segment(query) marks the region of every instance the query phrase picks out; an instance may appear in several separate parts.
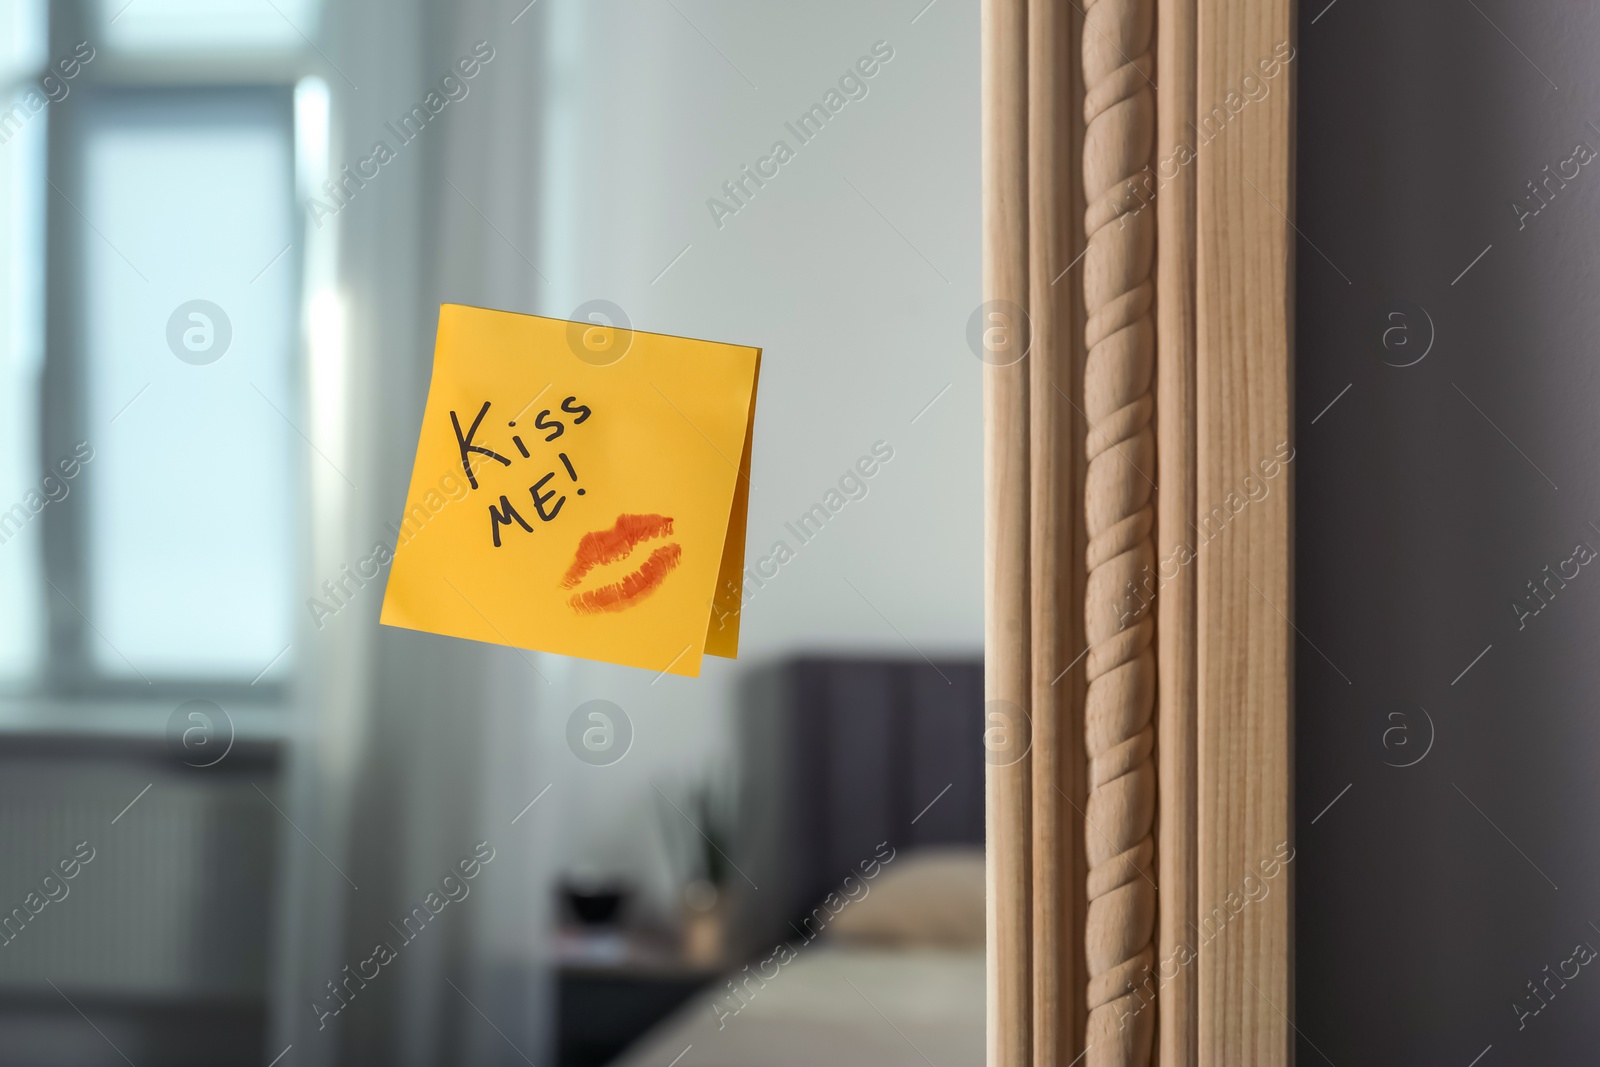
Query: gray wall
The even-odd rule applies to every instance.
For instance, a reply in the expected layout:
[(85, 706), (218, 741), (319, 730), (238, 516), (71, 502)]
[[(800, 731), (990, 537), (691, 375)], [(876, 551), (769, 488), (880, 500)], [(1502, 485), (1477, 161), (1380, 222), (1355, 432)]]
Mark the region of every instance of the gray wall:
[(1562, 167), (1579, 142), (1600, 150), (1594, 52), (1600, 41), (1600, 11), (1589, 5), (1519, 5), (1493, 0), (1382, 4), (1316, 1), (1301, 8), (1299, 78), (1297, 413), (1297, 994), (1300, 1063), (1468, 1063), (1493, 1045), (1481, 1064), (1592, 1062), (1600, 979), (1586, 966), (1541, 1009), (1526, 985), (1558, 970), (1580, 941), (1600, 948), (1600, 869), (1594, 815), (1600, 724), (1592, 699), (1600, 679), (1600, 572), (1584, 565), (1537, 614), (1523, 618), (1513, 605), (1533, 603), (1527, 584), (1572, 557), (1579, 541), (1600, 548), (1595, 369), (1595, 239), (1600, 230), (1600, 162), (1582, 166), (1535, 216), (1519, 218), (1527, 182)]

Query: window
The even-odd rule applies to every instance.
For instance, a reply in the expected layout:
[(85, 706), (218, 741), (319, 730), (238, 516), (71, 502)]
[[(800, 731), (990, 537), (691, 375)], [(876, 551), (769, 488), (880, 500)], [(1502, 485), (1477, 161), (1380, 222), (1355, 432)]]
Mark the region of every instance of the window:
[[(79, 438), (94, 456), (83, 473), (85, 503), (73, 516), (81, 522), (88, 663), (94, 674), (120, 678), (193, 674), (251, 679), (290, 643), (295, 501), (297, 393), (292, 356), (297, 340), (291, 90), (183, 90), (97, 92), (80, 104), (76, 170), (80, 190), (77, 251), (84, 417)], [(51, 456), (68, 455), (78, 443), (62, 440)]]
[[(0, 684), (57, 695), (154, 696), (206, 687), (271, 695), (291, 662), (309, 450), (301, 374), (304, 220), (296, 205), (297, 157), (295, 82), (304, 32), (314, 29), (314, 1), (146, 0), (89, 4), (91, 34), (72, 30), (76, 5), (55, 4), (46, 45), (42, 4), (0, 0), (0, 26), (20, 29), (0, 45), (0, 65), (21, 121), (0, 117), (0, 524)], [(250, 85), (228, 81), (228, 56), (245, 57)], [(44, 105), (28, 108), (30, 86)]]

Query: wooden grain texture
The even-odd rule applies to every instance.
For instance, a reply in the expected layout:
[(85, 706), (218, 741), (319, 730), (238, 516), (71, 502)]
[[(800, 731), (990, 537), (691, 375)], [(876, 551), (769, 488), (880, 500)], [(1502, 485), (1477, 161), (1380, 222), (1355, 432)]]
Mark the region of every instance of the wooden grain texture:
[[(985, 568), (985, 655), (986, 729), (1015, 729), (1006, 719), (1027, 708), (1030, 700), (1029, 493), (1028, 365), (1025, 360), (1004, 365), (987, 362), (984, 368)], [(990, 1067), (1027, 1067), (1031, 1057), (1031, 795), (1028, 757), (1012, 761), (991, 747), (986, 777), (987, 1061)], [(1027, 0), (982, 0), (982, 76), (983, 284), (985, 301), (1005, 301), (1022, 310), (1028, 301), (1027, 90)]]
[[(1269, 494), (1230, 517), (1219, 534), (1199, 548), (1197, 564), (1198, 905), (1201, 930), (1218, 925), (1216, 936), (1198, 949), (1197, 1029), (1201, 1067), (1288, 1063), (1292, 1057), (1291, 886), (1283, 873), (1264, 898), (1241, 906), (1247, 874), (1256, 880), (1291, 834), (1291, 691), (1293, 599), (1290, 583), (1291, 467), (1280, 471)], [(1231, 512), (1241, 484), (1292, 442), (1291, 410), (1292, 130), (1292, 75), (1279, 77), (1265, 96), (1243, 107), (1198, 152), (1196, 178), (1196, 356), (1197, 496), (1202, 528), (1214, 506)], [(1275, 55), (1282, 57), (1293, 34), (1290, 0), (1198, 0), (1197, 99), (1200, 111), (1240, 100), (1242, 80)]]
[(1155, 669), (1153, 614), (1133, 594), (1140, 576), (1153, 565), (1155, 440), (1153, 424), (1155, 212), (1140, 209), (1139, 191), (1147, 186), (1155, 130), (1153, 0), (1089, 0), (1082, 37), (1082, 74), (1085, 87), (1083, 169), (1088, 244), (1084, 264), (1087, 355), (1084, 376), (1087, 468), (1084, 509), (1087, 538), (1085, 743), (1089, 766), (1086, 845), (1088, 906), (1085, 939), (1088, 975), (1087, 1064), (1091, 1067), (1142, 1067), (1150, 1061), (1154, 1014), (1138, 991), (1154, 961), (1155, 882), (1153, 829), (1155, 809), (1154, 725)]
[(1191, 556), (1195, 516), (1195, 242), (1193, 132), (1196, 84), (1195, 56), (1196, 0), (1158, 0), (1156, 183), (1154, 198), (1159, 230), (1157, 245), (1157, 563), (1140, 591), (1157, 603), (1157, 845), (1158, 893), (1155, 990), (1158, 1007), (1157, 1062), (1161, 1067), (1195, 1067), (1197, 1060), (1197, 976), (1190, 957), (1196, 924), (1196, 693), (1195, 570)]
[(1067, 270), (1081, 250), (1082, 195), (1078, 159), (1082, 136), (1081, 83), (1077, 67), (1078, 27), (1074, 9), (1055, 0), (1030, 0), (1028, 37), (1029, 307), (1032, 346), (1029, 353), (1032, 684), (1033, 1056), (1036, 1067), (1067, 1067), (1084, 1048), (1084, 811), (1085, 801), (1081, 669), (1067, 670), (1083, 649), (1082, 604), (1084, 540), (1081, 517), (1083, 451), (1072, 400), (1081, 390), (1083, 325), (1081, 287)]

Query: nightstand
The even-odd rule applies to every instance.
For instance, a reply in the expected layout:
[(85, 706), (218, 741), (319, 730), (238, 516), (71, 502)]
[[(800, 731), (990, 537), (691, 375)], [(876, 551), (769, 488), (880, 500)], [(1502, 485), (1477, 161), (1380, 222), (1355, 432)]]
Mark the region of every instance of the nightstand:
[(600, 1067), (616, 1058), (625, 1048), (719, 977), (718, 969), (691, 965), (663, 946), (638, 937), (614, 932), (597, 934), (563, 931), (557, 942), (557, 1046), (559, 1067)]

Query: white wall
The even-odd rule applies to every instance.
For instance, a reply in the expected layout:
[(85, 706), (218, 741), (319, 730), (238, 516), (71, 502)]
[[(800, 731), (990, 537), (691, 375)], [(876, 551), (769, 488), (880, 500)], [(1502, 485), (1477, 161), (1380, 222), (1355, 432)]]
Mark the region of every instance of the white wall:
[[(538, 183), (544, 241), (534, 260), (551, 281), (537, 284), (528, 311), (566, 316), (582, 301), (601, 297), (620, 305), (638, 328), (758, 345), (764, 349), (754, 448), (747, 562), (753, 563), (781, 539), (798, 552), (761, 591), (748, 590), (739, 662), (708, 659), (698, 680), (543, 656), (540, 667), (556, 683), (541, 702), (545, 745), (563, 747), (566, 714), (584, 700), (602, 696), (623, 706), (635, 724), (635, 747), (621, 763), (597, 769), (569, 760), (557, 763), (561, 863), (646, 880), (665, 893), (663, 858), (654, 840), (659, 802), (650, 786), (689, 781), (722, 758), (731, 735), (738, 677), (750, 664), (807, 650), (893, 656), (977, 651), (981, 643), (981, 494), (980, 365), (964, 341), (967, 319), (980, 299), (978, 12), (976, 0), (895, 3), (741, 4), (678, 1), (552, 5), (544, 168)], [(810, 543), (801, 547), (783, 525), (810, 509), (876, 441), (886, 441), (895, 455)], [(803, 145), (787, 128), (881, 40), (894, 54), (812, 142)], [(782, 138), (796, 155), (719, 229), (706, 202)]]

